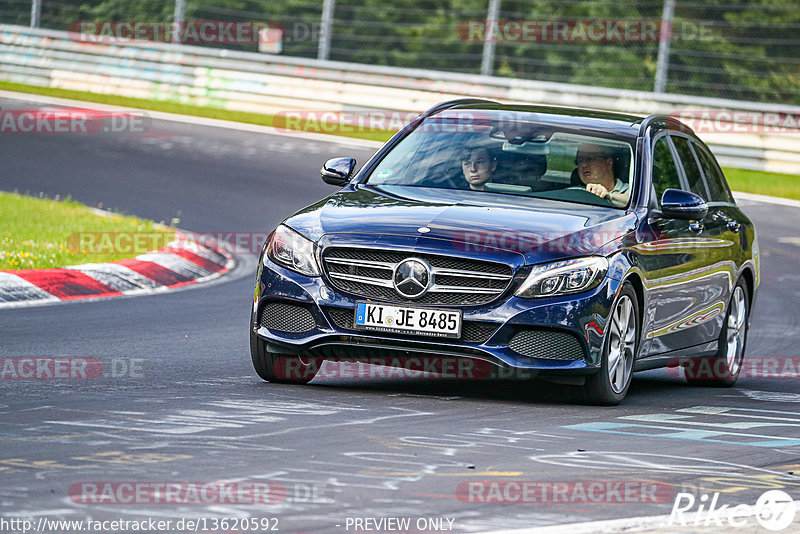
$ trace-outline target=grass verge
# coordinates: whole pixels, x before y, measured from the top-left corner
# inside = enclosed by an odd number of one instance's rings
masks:
[[[723,168],[724,172],[729,185],[732,190],[737,191],[793,199],[800,200],[800,177],[791,175],[730,168]]]
[[[165,230],[152,222],[132,217],[117,215],[106,217],[95,214],[87,207],[68,198],[62,201],[35,198],[12,193],[0,192],[0,230],[0,270],[11,270],[45,268],[55,268],[86,263],[105,262],[135,257],[140,254],[164,245],[174,236],[174,230]]]

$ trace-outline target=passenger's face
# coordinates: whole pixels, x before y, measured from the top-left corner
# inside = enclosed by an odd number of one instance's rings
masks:
[[[472,151],[467,159],[462,159],[462,170],[465,178],[472,189],[483,189],[484,184],[489,181],[492,173],[496,166],[496,162],[492,161],[488,153],[485,149],[478,149]]]

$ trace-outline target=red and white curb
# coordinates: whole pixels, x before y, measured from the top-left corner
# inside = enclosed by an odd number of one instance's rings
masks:
[[[230,271],[236,262],[228,252],[201,245],[180,234],[176,234],[176,239],[160,249],[128,259],[107,263],[92,263],[56,269],[35,269],[11,271],[0,271],[0,308],[19,307],[66,301],[140,295],[160,292],[213,280]]]

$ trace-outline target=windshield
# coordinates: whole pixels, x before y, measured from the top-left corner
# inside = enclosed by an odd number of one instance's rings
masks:
[[[470,112],[451,110],[427,119],[390,151],[371,173],[367,182],[372,185],[396,185],[471,190],[476,192],[517,195],[620,208],[628,206],[632,181],[632,146],[628,139],[587,134],[585,130],[574,127],[538,123],[527,118],[528,113]]]

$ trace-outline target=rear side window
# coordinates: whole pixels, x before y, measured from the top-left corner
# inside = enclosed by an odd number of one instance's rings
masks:
[[[718,202],[734,203],[733,197],[722,173],[713,157],[705,148],[694,142],[694,146],[700,160],[706,180],[709,191],[709,201]]]
[[[673,136],[672,140],[680,158],[688,183],[690,191],[700,196],[705,200],[709,200],[709,194],[704,184],[701,172],[689,143],[687,139],[683,137]]]
[[[682,189],[677,170],[668,142],[668,138],[664,136],[656,141],[653,151],[653,166],[652,179],[656,194],[656,199],[659,206],[664,191],[669,188]]]

